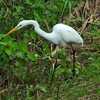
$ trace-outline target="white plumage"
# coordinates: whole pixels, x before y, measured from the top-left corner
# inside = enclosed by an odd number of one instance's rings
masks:
[[[65,46],[67,44],[81,44],[83,47],[83,40],[79,33],[71,27],[67,25],[61,23],[54,25],[53,30],[52,28],[52,32],[48,33],[42,30],[39,25],[37,21],[33,20],[24,20],[20,22],[19,23],[15,28],[14,28],[5,35],[7,35],[11,34],[11,33],[24,27],[28,25],[33,25],[35,30],[39,35],[43,37],[49,41],[51,41],[53,43],[57,45]]]
[[[38,34],[49,41],[57,45],[61,45],[61,46],[65,47],[67,43],[68,44],[71,45],[73,57],[73,63],[72,61],[73,65],[73,67],[72,72],[74,77],[75,73],[75,51],[76,51],[73,46],[73,44],[81,44],[83,47],[83,40],[79,33],[71,27],[67,25],[61,23],[54,25],[53,30],[52,28],[52,32],[48,33],[42,30],[39,25],[37,21],[33,20],[24,20],[20,22],[19,23],[15,28],[14,28],[6,34],[6,36],[17,30],[18,30],[28,25],[33,25],[35,30],[37,33]],[[54,56],[54,54],[60,49],[56,48],[54,52],[53,51],[51,55]]]
[[[59,35],[60,39],[60,43],[65,43],[64,44],[65,45],[67,43],[71,43],[74,44],[72,43],[77,44],[82,44],[83,46],[83,40],[81,36],[80,36],[78,32],[71,27],[67,25],[63,24],[56,24],[53,28],[53,32],[54,30],[55,34]],[[62,44],[62,45],[63,45],[63,44]]]

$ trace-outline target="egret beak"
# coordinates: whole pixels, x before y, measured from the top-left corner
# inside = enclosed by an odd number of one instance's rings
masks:
[[[6,36],[7,36],[16,31],[17,31],[17,28],[16,27],[14,28],[7,33],[6,32]]]

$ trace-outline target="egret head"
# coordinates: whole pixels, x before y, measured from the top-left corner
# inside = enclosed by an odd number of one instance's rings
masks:
[[[22,20],[24,21],[20,21],[15,28],[18,30],[28,25],[28,20]]]
[[[39,25],[37,21],[33,20],[22,20],[24,21],[20,21],[17,25],[18,26],[16,26],[5,35],[8,35],[24,27],[28,25],[32,25],[36,27],[39,27]]]

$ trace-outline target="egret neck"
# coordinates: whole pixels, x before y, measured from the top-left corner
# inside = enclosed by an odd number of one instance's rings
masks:
[[[57,34],[56,35],[54,31],[50,33],[48,33],[42,30],[39,25],[37,21],[30,20],[29,23],[30,24],[32,24],[33,25],[36,32],[41,36],[45,38],[45,39],[50,41],[56,44],[58,44],[60,39],[58,35]],[[57,38],[57,39],[56,40],[56,38]]]

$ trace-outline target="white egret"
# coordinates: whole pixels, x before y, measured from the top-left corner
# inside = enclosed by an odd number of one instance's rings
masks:
[[[44,31],[40,28],[40,26],[37,21],[33,20],[24,20],[20,22],[19,23],[15,28],[14,28],[5,35],[7,35],[11,34],[11,33],[20,29],[28,25],[33,25],[35,30],[37,33],[38,34],[42,37],[51,42],[57,45],[59,45],[63,47],[67,46],[65,45],[67,44],[71,45],[73,52],[73,64],[75,61],[75,49],[73,48],[73,44],[81,44],[83,47],[83,40],[79,33],[71,27],[67,25],[60,23],[59,23],[55,25],[54,26],[52,32],[48,33]],[[56,51],[58,50],[57,48]]]

